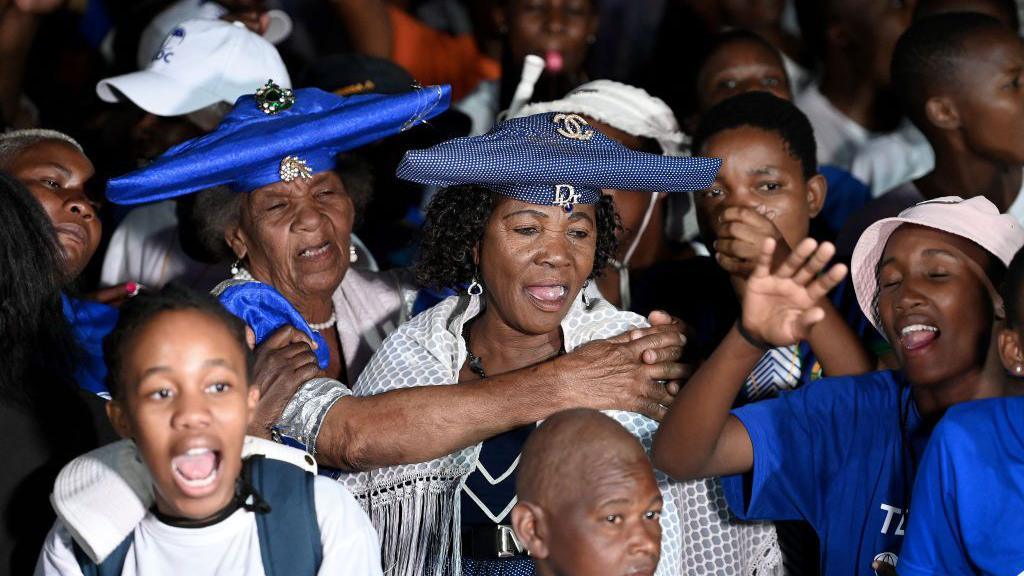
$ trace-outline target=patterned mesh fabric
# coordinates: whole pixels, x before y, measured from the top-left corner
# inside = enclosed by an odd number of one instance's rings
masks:
[[[340,479],[364,504],[382,540],[382,557],[385,573],[397,575],[461,574],[459,487],[475,466],[481,445],[475,445],[439,459],[423,463],[391,467],[365,473],[344,475]],[[740,523],[729,515],[719,482],[715,479],[677,483],[658,471],[657,478],[665,500],[662,518],[662,556],[657,575],[764,575],[781,573],[780,555],[774,527],[768,523]],[[463,324],[480,312],[479,298],[463,295],[449,298],[400,327],[384,343],[354,386],[355,395],[366,396],[404,387],[451,384],[458,381],[458,373],[465,360],[465,347],[461,337]],[[578,298],[561,325],[568,353],[587,342],[617,335],[628,329],[646,325],[644,318],[599,301],[587,310]],[[649,453],[657,423],[641,415],[618,411],[606,412],[638,437]]]

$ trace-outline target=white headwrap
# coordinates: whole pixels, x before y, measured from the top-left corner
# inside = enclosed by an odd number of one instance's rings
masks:
[[[561,112],[582,114],[634,136],[649,138],[658,142],[664,155],[678,155],[681,147],[686,140],[671,109],[664,101],[651,95],[643,89],[611,80],[595,80],[583,84],[572,90],[563,99],[547,102],[530,104],[512,112],[508,117],[520,117],[549,112]]]

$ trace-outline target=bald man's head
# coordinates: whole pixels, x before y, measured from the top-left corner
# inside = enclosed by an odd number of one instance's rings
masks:
[[[660,554],[660,514],[662,499],[648,458],[638,440],[613,419],[593,410],[577,409],[555,414],[534,431],[522,450],[517,476],[518,503],[513,512],[513,525],[520,540],[532,554],[541,575],[574,574],[654,573]]]

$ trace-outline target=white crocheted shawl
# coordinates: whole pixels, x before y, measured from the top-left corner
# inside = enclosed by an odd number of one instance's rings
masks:
[[[364,473],[343,475],[340,479],[365,506],[381,538],[384,573],[395,575],[460,574],[460,488],[476,465],[481,445],[472,445],[448,456],[423,463],[390,467]],[[782,571],[774,525],[761,523],[739,523],[729,515],[719,482],[715,479],[678,483],[657,471],[657,479],[664,497],[662,555],[657,575],[694,574],[729,576],[748,574],[766,575]],[[481,311],[479,297],[463,295],[450,297],[405,324],[387,338],[356,383],[353,392],[361,397],[412,386],[446,385],[457,382],[459,372],[467,357],[461,328]],[[588,310],[578,298],[561,324],[567,353],[590,341],[615,336],[631,328],[647,326],[646,320],[636,314],[620,311],[601,299],[592,303]],[[638,437],[649,454],[657,423],[639,414],[608,410],[608,414]]]

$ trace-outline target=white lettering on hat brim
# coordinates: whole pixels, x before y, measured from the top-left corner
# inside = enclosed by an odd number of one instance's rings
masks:
[[[581,198],[580,193],[576,191],[572,185],[564,184],[559,184],[554,186],[554,192],[553,205],[564,208],[567,212],[571,212],[575,203],[579,203]]]

